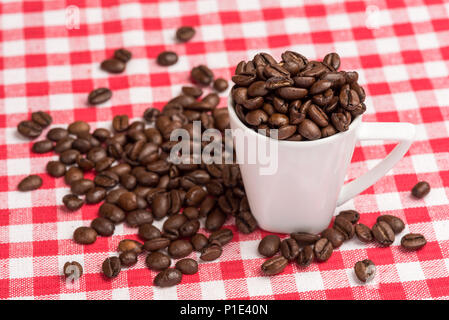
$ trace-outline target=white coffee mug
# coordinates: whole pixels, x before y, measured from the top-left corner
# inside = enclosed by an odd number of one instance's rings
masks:
[[[235,113],[232,97],[228,97],[228,107],[231,127],[234,137],[234,144],[250,208],[260,227],[267,231],[280,233],[303,232],[317,233],[325,229],[329,224],[334,214],[336,207],[346,202],[372,185],[383,176],[404,156],[414,139],[415,133],[415,125],[408,123],[363,123],[360,116],[353,120],[348,130],[329,137],[313,141],[289,141],[275,140],[257,133],[243,124]],[[344,185],[345,176],[352,157],[355,146],[357,140],[394,140],[400,142],[389,155],[373,168],[358,178]],[[258,159],[252,164],[244,160],[248,152],[248,144],[236,138],[236,129],[254,141],[257,140],[267,144],[276,142],[277,153],[270,155],[270,160],[277,160],[277,169],[271,174],[261,174],[262,167],[267,167],[267,163],[261,163]]]

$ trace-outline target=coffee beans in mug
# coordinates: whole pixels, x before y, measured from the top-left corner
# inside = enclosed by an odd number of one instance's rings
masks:
[[[414,233],[410,233],[405,235],[404,235],[401,240],[401,246],[406,249],[411,250],[417,250],[421,248],[426,245],[427,242],[425,238],[422,234]]]
[[[71,261],[73,262],[66,262],[63,267],[63,273],[65,277],[70,279],[71,280],[78,280],[83,274],[83,268],[80,263],[79,263],[75,261]]]
[[[276,256],[267,260],[263,263],[261,267],[262,271],[265,275],[275,275],[281,273],[285,268],[288,264],[288,260],[284,257],[282,256]]]
[[[360,281],[365,282],[369,281],[374,278],[376,272],[376,268],[374,264],[371,260],[367,259],[365,259],[365,260],[357,262],[354,267],[355,273],[357,277]]]
[[[159,273],[154,279],[154,285],[161,287],[168,287],[176,285],[180,283],[182,279],[182,273],[177,269],[171,268],[167,268]]]
[[[184,26],[179,28],[178,28],[176,32],[176,37],[178,41],[182,42],[186,42],[190,40],[195,34],[195,29],[189,26]]]
[[[35,190],[41,187],[43,182],[41,177],[37,175],[30,175],[21,180],[18,186],[18,190],[21,191],[30,191]]]
[[[112,96],[112,92],[110,89],[106,88],[99,88],[90,92],[88,96],[88,100],[89,104],[94,105],[100,104],[105,102],[109,100]]]
[[[102,265],[102,270],[104,275],[108,278],[113,278],[117,277],[121,270],[121,263],[119,258],[117,257],[112,257],[105,259],[105,260]]]
[[[422,182],[419,182],[413,187],[411,192],[414,197],[420,199],[426,196],[430,191],[430,187],[429,183],[425,181],[420,181]]]
[[[94,229],[90,227],[86,227],[82,226],[82,227],[77,228],[74,232],[73,238],[76,243],[81,244],[91,244],[95,242],[97,237],[97,233]]]

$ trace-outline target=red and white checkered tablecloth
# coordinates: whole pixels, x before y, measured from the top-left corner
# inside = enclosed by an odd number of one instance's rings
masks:
[[[0,9],[0,298],[7,299],[357,299],[449,299],[449,4],[443,0],[373,0],[345,2],[341,0],[312,1],[290,0],[163,1],[101,0],[33,1],[1,1]],[[61,199],[68,190],[62,179],[54,179],[45,173],[45,164],[56,156],[30,153],[31,142],[16,134],[16,125],[37,110],[49,111],[54,119],[53,127],[77,120],[86,120],[94,127],[108,125],[114,115],[124,113],[139,119],[148,106],[161,107],[188,82],[190,67],[205,63],[219,76],[230,79],[236,63],[261,51],[271,52],[277,59],[286,48],[296,50],[311,58],[320,58],[334,50],[342,56],[342,69],[357,71],[368,95],[365,121],[402,121],[416,124],[419,136],[405,157],[380,181],[344,206],[361,212],[361,222],[371,226],[379,214],[393,214],[407,222],[406,232],[423,233],[429,242],[421,251],[405,253],[399,245],[400,237],[387,249],[372,244],[366,245],[353,238],[334,253],[329,261],[301,269],[292,262],[280,276],[263,277],[259,267],[264,260],[257,252],[258,241],[267,233],[260,230],[250,235],[238,234],[232,219],[227,222],[236,235],[217,262],[200,263],[198,274],[184,277],[180,286],[162,289],[151,286],[156,273],[146,268],[143,257],[134,267],[122,271],[112,282],[103,278],[100,271],[102,260],[115,253],[118,242],[124,238],[134,238],[137,230],[120,224],[112,238],[99,238],[94,245],[82,246],[72,242],[73,230],[97,217],[98,205],[86,205],[74,214],[63,210]],[[379,142],[357,145],[347,178],[352,179],[371,168],[393,148],[395,144]],[[99,69],[99,63],[121,46],[131,50],[134,56],[124,73],[117,75],[107,74]],[[356,281],[353,271],[355,262],[367,258],[374,260],[379,273],[371,284],[363,285]],[[61,273],[64,262],[75,259],[85,267],[78,288],[67,287]],[[101,85],[113,89],[113,98],[103,105],[94,108],[86,105],[87,93]],[[44,182],[39,190],[23,193],[17,191],[17,183],[28,174],[39,174]],[[176,50],[180,57],[176,66],[158,67],[154,58],[164,49]],[[423,200],[411,199],[409,190],[418,180],[427,180],[432,186],[432,192]],[[186,44],[175,43],[174,32],[181,25],[193,25],[197,31],[196,37]],[[223,93],[221,103],[224,107],[227,93]],[[79,29],[76,24],[79,11]]]

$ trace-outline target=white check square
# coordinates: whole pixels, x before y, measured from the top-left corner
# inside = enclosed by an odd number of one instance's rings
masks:
[[[398,110],[413,110],[419,108],[418,102],[414,93],[415,92],[401,92],[395,93],[392,95],[394,102],[394,106],[392,106]]]
[[[349,15],[344,14],[330,14],[330,15],[326,17],[326,18],[328,22],[329,26],[332,26],[332,29],[349,29],[351,28]]]
[[[447,77],[448,75],[446,64],[444,61],[432,61],[430,62],[425,62],[424,65],[426,72],[429,77],[430,78],[443,77]]]
[[[49,81],[70,81],[71,79],[71,67],[67,65],[57,65],[55,66],[48,66],[46,67],[47,77]]]
[[[45,39],[46,48],[46,52],[47,54],[58,53],[67,53],[71,52],[68,38],[65,38],[61,37],[59,38],[49,38]]]
[[[25,224],[23,225],[10,225],[9,228],[9,242],[12,243],[32,242],[33,240],[33,225],[31,224]]]
[[[180,10],[178,2],[172,1],[168,1],[170,2],[161,2],[159,5],[159,14],[161,18],[177,17],[180,16]]]
[[[403,65],[389,65],[391,66],[386,66],[382,68],[385,77],[387,81],[388,82],[401,81],[408,80],[409,78],[406,67]]]
[[[266,295],[270,295],[273,294],[272,289],[271,277],[253,277],[251,278],[247,278],[246,280],[248,288],[249,295],[253,297],[258,296]]]
[[[18,40],[14,41],[3,41],[2,44],[3,49],[2,52],[3,56],[8,57],[20,56],[24,56],[25,54],[25,41],[23,40]]]
[[[401,282],[410,281],[426,280],[425,279],[425,277],[419,262],[410,262],[408,263],[397,263],[396,266]]]
[[[390,38],[392,37],[388,38],[381,38],[375,39],[376,46],[379,53],[380,54],[391,53],[400,51],[399,41],[395,38]]]
[[[12,279],[25,278],[29,278],[33,277],[33,257],[25,257],[21,258],[13,258],[9,259],[9,270],[10,278]]]
[[[201,288],[202,296],[208,299],[215,300],[222,299],[226,299],[226,296],[225,289],[223,281],[210,281],[208,282],[201,282]]]
[[[375,195],[377,204],[380,211],[384,211],[397,210],[402,209],[402,205],[400,197],[398,193],[384,193],[382,194],[377,194]]]
[[[8,193],[8,207],[9,209],[22,208],[27,208],[32,207],[32,201],[31,192],[10,191]]]
[[[306,18],[294,17],[290,17],[292,18],[288,18],[284,19],[285,28],[287,33],[290,34],[295,34],[306,33],[310,31],[310,26],[307,19]]]
[[[23,84],[27,82],[26,71],[27,70],[23,68],[13,69],[8,68],[3,70],[3,82],[5,85],[18,84]]]
[[[438,167],[433,154],[416,154],[418,155],[413,155],[413,157],[411,157],[414,168],[416,173],[432,172],[436,172],[438,171]]]
[[[127,4],[121,4],[119,7],[121,20],[122,19],[140,18],[142,15],[142,9],[139,3],[129,3]]]
[[[223,30],[221,25],[217,25],[215,24],[213,25],[207,25],[201,26],[201,31],[202,39],[205,41],[215,41],[224,39]]]
[[[68,16],[68,11],[64,10],[49,10],[47,11],[43,11],[44,21],[45,25],[48,26],[65,26]],[[77,14],[78,12],[78,17],[80,16],[79,13],[79,8],[78,10],[74,9],[73,14]]]
[[[406,9],[411,22],[420,22],[429,21],[430,19],[429,13],[426,6],[411,6]]]
[[[314,272],[305,272],[297,273],[293,276],[295,276],[296,285],[299,292],[305,292],[310,291],[323,290],[324,286],[320,272],[316,271]]]
[[[244,23],[241,25],[243,32],[243,36],[246,38],[264,37],[267,35],[266,24],[263,22],[255,21],[257,22],[250,22]]]

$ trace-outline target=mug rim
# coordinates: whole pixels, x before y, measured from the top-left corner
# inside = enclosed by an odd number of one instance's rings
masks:
[[[348,130],[323,138],[315,140],[292,141],[272,139],[278,143],[286,145],[295,146],[305,145],[309,146],[315,144],[315,145],[329,143],[333,142],[339,138],[357,129],[362,121],[362,117],[359,115],[353,120],[349,126]],[[256,135],[267,139],[271,139],[271,137],[265,136],[253,130],[247,126],[240,120],[235,111],[233,104],[232,91],[230,91],[227,101],[227,105],[229,116],[233,118],[238,124],[240,128],[244,128],[244,130]]]

